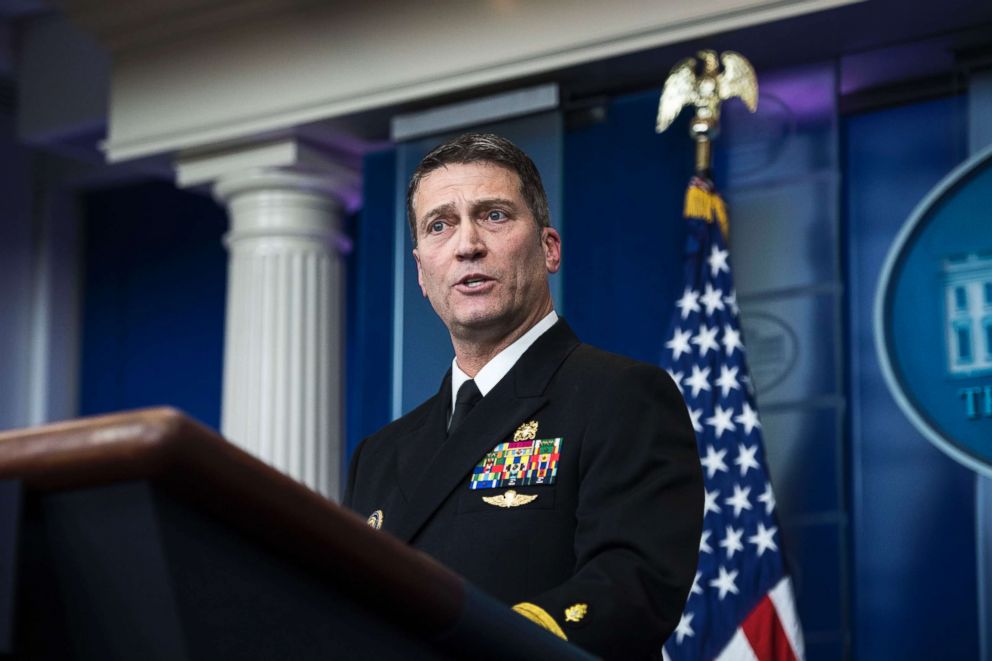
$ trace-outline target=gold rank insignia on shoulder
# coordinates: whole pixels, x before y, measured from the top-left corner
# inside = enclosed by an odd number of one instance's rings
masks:
[[[511,489],[498,496],[482,497],[483,501],[491,505],[503,508],[508,508],[515,507],[527,504],[535,500],[538,496],[537,494],[529,495],[520,494]]]
[[[582,620],[588,611],[588,605],[584,603],[577,603],[565,609],[565,621],[567,622],[576,623]]]
[[[376,510],[369,516],[367,520],[367,524],[372,528],[377,530],[381,529],[383,521],[383,512],[380,508],[380,510]]]
[[[538,428],[538,421],[533,421],[526,422],[520,425],[515,432],[513,438],[514,442],[532,440],[536,439]]]

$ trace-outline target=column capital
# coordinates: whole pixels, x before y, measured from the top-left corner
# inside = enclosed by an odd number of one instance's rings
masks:
[[[213,197],[229,210],[230,230],[223,239],[229,248],[246,241],[254,243],[252,250],[266,250],[273,240],[314,241],[334,246],[336,254],[348,254],[352,247],[351,241],[341,230],[341,209],[349,207],[347,196],[354,180],[330,169],[313,169],[270,167],[257,167],[221,176],[213,185]]]
[[[323,170],[279,167],[258,167],[222,175],[213,184],[213,195],[218,201],[229,204],[239,196],[255,193],[269,194],[277,192],[308,193],[346,207],[349,195],[357,185],[357,175],[339,172],[337,168]]]
[[[334,156],[330,151],[309,143],[297,136],[286,136],[251,143],[220,147],[180,155],[176,162],[177,184],[181,187],[194,187],[212,183],[214,196],[225,204],[242,194],[278,191],[309,193],[336,201],[347,210],[352,210],[360,199],[361,173],[354,165]]]

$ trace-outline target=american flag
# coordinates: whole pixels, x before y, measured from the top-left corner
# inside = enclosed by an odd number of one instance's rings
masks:
[[[705,495],[704,523],[697,571],[680,623],[663,648],[666,661],[725,659],[791,660],[804,658],[803,641],[790,581],[783,562],[780,531],[775,510],[776,504],[765,463],[761,428],[748,372],[727,246],[721,227],[726,228],[726,210],[708,180],[693,178],[686,196],[687,247],[685,257],[685,288],[674,311],[661,362],[682,390],[694,428],[704,473]]]

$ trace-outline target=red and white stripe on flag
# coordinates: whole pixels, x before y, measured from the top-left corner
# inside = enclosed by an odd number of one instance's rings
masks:
[[[762,598],[737,629],[730,641],[717,657],[717,661],[803,661],[806,657],[803,644],[803,633],[799,626],[799,619],[796,615],[796,602],[792,594],[792,582],[786,576]],[[664,661],[669,661],[668,652],[663,652]]]
[[[804,657],[804,647],[802,634],[796,612],[791,581],[787,576],[781,580],[758,604],[744,620],[729,643],[717,657],[717,661],[802,661]]]

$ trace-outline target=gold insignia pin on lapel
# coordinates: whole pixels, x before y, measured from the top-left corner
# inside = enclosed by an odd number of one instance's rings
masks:
[[[483,497],[484,502],[491,505],[503,508],[508,508],[515,507],[527,504],[535,500],[538,496],[537,494],[529,495],[520,494],[511,489],[498,496]]]
[[[567,622],[576,623],[582,620],[588,611],[588,605],[584,603],[577,603],[565,609],[565,621]]]
[[[533,421],[526,422],[520,425],[515,432],[513,438],[514,442],[530,440],[534,440],[536,437],[538,429],[538,421]]]
[[[383,512],[380,508],[380,510],[376,510],[369,516],[367,520],[367,524],[372,528],[377,530],[381,529],[383,520]]]

